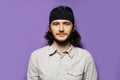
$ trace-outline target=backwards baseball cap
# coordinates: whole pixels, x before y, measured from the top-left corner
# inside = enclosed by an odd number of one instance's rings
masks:
[[[73,12],[71,8],[67,6],[59,6],[55,8],[50,12],[49,21],[49,25],[53,20],[62,19],[68,20],[71,21],[74,25],[74,16]]]

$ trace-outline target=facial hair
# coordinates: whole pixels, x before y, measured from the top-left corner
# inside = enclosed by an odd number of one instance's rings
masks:
[[[73,31],[73,29],[72,29],[69,35],[66,40],[62,41],[55,38],[56,37],[52,34],[53,36],[54,41],[58,44],[63,46],[69,43],[70,42],[70,38]],[[50,32],[52,33],[52,31]],[[74,28],[74,27],[73,26],[73,28]],[[51,30],[51,29],[50,28],[50,30]],[[62,32],[61,31],[61,33],[62,33]],[[63,31],[63,33],[64,33],[64,32]]]
[[[65,45],[70,41],[67,39],[63,41],[57,40],[59,39],[54,38],[54,40],[57,44],[61,45]]]
[[[72,33],[73,32],[71,32],[68,37],[67,39],[62,41],[57,39],[54,37],[54,41],[58,44],[63,46],[69,43],[70,41],[70,37]]]

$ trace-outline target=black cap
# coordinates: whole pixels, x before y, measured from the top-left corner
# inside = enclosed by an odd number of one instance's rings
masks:
[[[55,8],[51,11],[49,18],[49,25],[53,20],[62,19],[68,20],[71,21],[74,25],[74,16],[73,12],[71,8],[67,6],[59,6]]]

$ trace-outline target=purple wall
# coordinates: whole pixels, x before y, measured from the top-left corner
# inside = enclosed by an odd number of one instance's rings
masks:
[[[82,42],[85,48],[86,49],[91,52],[95,60],[96,65],[98,70],[99,80],[120,80],[120,64],[119,60],[120,56],[120,35],[119,37],[120,31],[120,4],[119,6],[120,1],[118,0],[0,0],[0,80],[26,80],[26,76],[27,66],[30,55],[32,51],[45,45],[46,43],[45,39],[43,37],[46,31],[47,31],[48,19],[49,13],[51,9],[57,5],[67,5],[71,7],[74,11],[76,20],[77,28],[80,33],[82,37]]]

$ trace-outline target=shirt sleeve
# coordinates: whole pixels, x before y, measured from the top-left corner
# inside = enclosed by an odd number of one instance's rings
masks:
[[[97,80],[97,72],[95,64],[91,55],[89,55],[87,59],[86,64],[84,75],[84,80]]]
[[[29,61],[27,75],[27,80],[40,80],[40,78],[38,74],[37,65],[37,61],[34,55],[32,54]]]

